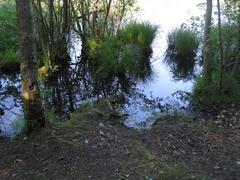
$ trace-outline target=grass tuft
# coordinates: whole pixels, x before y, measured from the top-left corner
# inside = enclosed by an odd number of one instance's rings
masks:
[[[178,28],[180,29],[175,29],[171,32],[168,35],[168,44],[169,50],[172,55],[183,56],[194,56],[199,45],[197,35],[192,31],[188,29],[182,28]]]
[[[127,25],[122,29],[115,36],[105,37],[97,40],[90,38],[87,41],[87,49],[88,57],[90,57],[90,63],[91,73],[95,78],[100,79],[107,79],[105,80],[114,79],[115,76],[119,78],[124,77],[128,77],[138,79],[143,79],[151,74],[150,57],[151,51],[151,45],[156,35],[157,27],[153,26],[148,23],[138,23],[134,22]]]

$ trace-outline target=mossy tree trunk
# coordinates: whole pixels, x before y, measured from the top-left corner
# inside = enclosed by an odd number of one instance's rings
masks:
[[[24,114],[26,122],[26,127],[28,132],[33,131],[36,127],[45,126],[45,121],[44,114],[41,102],[38,84],[37,79],[37,71],[35,55],[34,41],[32,24],[32,20],[31,5],[30,0],[16,0],[17,17],[18,23],[18,34],[20,50],[21,67],[20,68],[21,72],[22,94],[23,101],[24,107]]]
[[[211,46],[210,41],[211,27],[212,9],[212,0],[207,0],[207,5],[205,19],[204,35],[203,50],[203,55],[204,73],[204,81],[206,85],[209,85],[211,82],[212,68],[212,64],[210,54],[210,50]]]

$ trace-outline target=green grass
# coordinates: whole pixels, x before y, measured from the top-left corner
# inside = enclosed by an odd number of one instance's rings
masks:
[[[179,28],[172,31],[168,34],[168,48],[165,54],[165,63],[167,63],[170,68],[172,73],[173,73],[173,78],[177,80],[188,80],[193,78],[194,76],[194,68],[196,61],[196,52],[198,48],[198,39],[196,34],[192,31],[188,29],[184,28]]]
[[[127,44],[137,44],[145,48],[149,48],[151,45],[156,35],[157,31],[157,27],[152,25],[148,22],[142,23],[133,22],[127,25],[121,30],[118,33],[122,40]]]
[[[177,28],[179,29],[175,29],[168,34],[168,45],[170,49],[170,52],[174,53],[179,56],[193,56],[195,53],[199,45],[197,35],[192,31],[188,29],[182,28]]]
[[[148,23],[130,23],[122,29],[114,36],[104,37],[99,40],[92,38],[88,38],[87,43],[87,53],[90,60],[90,64],[91,72],[92,76],[98,79],[103,79],[110,80],[117,76],[121,75],[128,76],[135,79],[139,78],[143,79],[151,73],[150,59],[151,49],[151,45],[156,35],[157,27],[153,26]]]

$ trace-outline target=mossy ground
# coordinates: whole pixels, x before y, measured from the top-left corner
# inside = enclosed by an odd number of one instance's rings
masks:
[[[240,177],[240,129],[234,129],[230,127],[224,127],[220,128],[207,122],[186,122],[177,117],[171,118],[164,118],[158,121],[151,130],[146,131],[138,131],[124,127],[120,122],[121,118],[115,118],[118,116],[113,116],[114,112],[107,108],[101,108],[87,105],[82,107],[76,112],[72,114],[70,121],[56,123],[54,119],[51,120],[49,127],[35,133],[28,137],[20,136],[11,141],[7,140],[0,140],[1,145],[0,152],[1,156],[0,165],[0,179],[110,179],[142,179],[146,180],[155,179],[218,179],[236,179]]]

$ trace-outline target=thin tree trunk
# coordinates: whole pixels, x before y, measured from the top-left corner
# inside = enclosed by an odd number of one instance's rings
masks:
[[[223,89],[224,71],[224,66],[225,62],[224,64],[223,53],[222,37],[221,19],[221,13],[220,6],[220,2],[221,1],[217,0],[218,17],[218,30],[219,34],[218,32],[219,40],[218,38],[219,42],[219,46],[220,58],[220,74],[219,87],[221,93]]]
[[[29,133],[37,127],[44,126],[45,122],[44,114],[41,102],[38,84],[37,79],[37,71],[35,55],[34,39],[33,34],[32,22],[32,18],[31,5],[30,0],[16,0],[16,5],[18,25],[19,44],[20,48],[21,70],[22,95],[24,107],[24,114],[26,122],[26,127]]]
[[[67,45],[69,28],[69,0],[63,0],[63,13],[62,17],[63,15],[62,32],[61,31],[62,35],[60,42],[60,46],[59,51],[60,49],[59,56],[61,57],[58,57],[61,61],[66,62],[68,58],[68,47]]]
[[[239,8],[238,9],[237,24],[237,53],[235,61],[233,67],[231,74],[231,76],[234,76],[237,70],[237,68],[240,64],[240,2],[238,5]]]
[[[205,19],[204,37],[203,50],[203,55],[204,73],[204,80],[205,84],[209,85],[211,82],[212,66],[211,68],[212,64],[210,57],[210,42],[211,26],[212,8],[212,0],[207,0],[206,16]]]
[[[51,46],[53,46],[54,42],[54,22],[53,18],[54,19],[53,15],[54,7],[54,0],[49,0],[49,27],[50,25],[49,30],[49,34],[50,38],[49,36]]]
[[[109,0],[107,7],[107,10],[106,15],[104,21],[103,34],[104,35],[106,31],[107,27],[108,16],[109,16],[111,6],[112,2],[112,0]]]
[[[65,35],[67,35],[69,27],[69,4],[68,0],[63,0],[63,20],[62,33]]]

